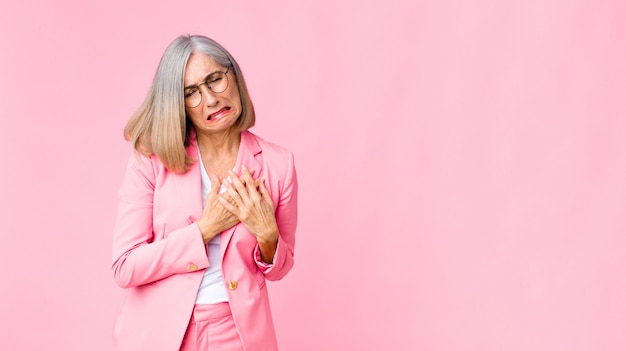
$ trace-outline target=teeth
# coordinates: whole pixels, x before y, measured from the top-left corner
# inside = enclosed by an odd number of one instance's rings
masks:
[[[215,118],[219,115],[223,114],[229,111],[231,109],[229,108],[224,108],[208,116],[207,120],[211,120]]]

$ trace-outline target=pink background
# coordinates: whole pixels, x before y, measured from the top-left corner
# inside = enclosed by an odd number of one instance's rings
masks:
[[[232,52],[243,68],[259,115],[255,133],[295,151],[299,173],[301,210],[295,268],[283,281],[269,285],[281,350],[626,350],[626,136],[626,3],[620,0],[436,1],[329,1],[294,2],[234,1],[211,2],[135,1],[2,1],[0,8],[0,217],[0,350],[112,350],[111,327],[123,292],[111,281],[110,244],[118,190],[130,150],[121,137],[124,124],[145,96],[163,49],[177,34],[200,33],[216,38]]]

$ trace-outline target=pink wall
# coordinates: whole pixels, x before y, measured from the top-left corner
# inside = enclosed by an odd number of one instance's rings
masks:
[[[295,269],[285,280],[269,285],[282,350],[312,351],[325,350],[626,350],[626,215],[626,5],[620,0],[438,1],[324,1],[275,3],[259,1],[185,2],[185,6],[169,1],[46,1],[0,2],[0,224],[0,350],[111,350],[110,331],[121,293],[110,275],[110,243],[118,189],[130,149],[120,136],[125,122],[144,97],[163,49],[179,33],[202,33],[213,37],[230,49],[244,69],[260,117],[255,132],[296,152],[300,181],[301,212]]]

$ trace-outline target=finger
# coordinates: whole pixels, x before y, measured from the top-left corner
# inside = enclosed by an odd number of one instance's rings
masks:
[[[233,200],[233,202],[229,201],[229,203],[233,203],[234,206],[242,207],[246,205],[245,204],[243,200],[231,182],[226,181],[225,180],[224,185],[226,189],[226,192],[222,194],[223,197],[226,193],[227,194],[229,198]]]
[[[243,166],[242,165],[242,170],[240,178],[246,185],[249,184],[254,184],[253,173],[254,175],[255,171],[254,169],[248,169],[247,167]]]
[[[238,168],[235,168],[231,170],[233,172],[237,174],[237,173],[241,174],[243,170],[244,169],[248,169],[252,176],[255,172],[255,170],[254,169],[250,169],[243,165]]]
[[[237,206],[235,206],[232,204],[222,196],[218,196],[218,200],[220,203],[227,211],[236,216],[238,216],[239,210]]]
[[[232,196],[228,191],[223,192],[225,193],[220,194],[220,197],[223,198],[229,203],[234,206],[237,206],[237,204],[235,200]]]
[[[255,170],[253,169],[251,169],[244,165],[242,165],[240,169],[240,172],[238,173],[243,173],[244,170],[247,170],[252,176],[255,172]]]
[[[250,199],[248,195],[248,192],[245,187],[240,178],[233,173],[235,172],[229,171],[229,176],[231,180],[230,184],[236,191],[238,195],[242,200],[243,204],[247,205],[250,203]],[[237,195],[233,197],[237,198]]]
[[[253,178],[252,177],[252,173],[244,166],[242,166],[242,173],[241,178],[245,184],[248,194],[252,200],[256,199],[256,198],[260,197],[258,192],[257,189],[257,185]],[[254,172],[254,170],[251,171]]]
[[[218,194],[219,193],[220,183],[219,177],[215,174],[209,174],[209,177],[211,181],[211,188],[210,193]]]
[[[269,191],[265,185],[264,183],[264,179],[261,179],[261,181],[259,187],[260,192],[264,200],[270,203],[273,203]]]
[[[231,194],[227,190],[219,195],[222,197],[230,203],[234,202],[234,200]]]
[[[241,178],[244,183],[248,184],[252,182],[252,174],[256,171],[253,169],[249,169],[245,166],[242,166],[242,170],[240,178]]]

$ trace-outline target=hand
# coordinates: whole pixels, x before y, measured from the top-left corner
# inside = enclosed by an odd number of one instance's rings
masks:
[[[208,194],[202,216],[197,223],[202,233],[204,243],[206,244],[221,232],[237,224],[239,220],[236,215],[226,209],[219,200],[220,179],[216,175],[212,174],[209,176],[211,180],[211,189]]]
[[[220,196],[219,201],[225,209],[238,218],[239,221],[244,224],[248,231],[257,238],[263,260],[267,262],[271,262],[277,245],[278,237],[278,229],[275,216],[274,205],[268,190],[265,186],[262,179],[253,180],[252,176],[254,170],[250,171],[243,165],[240,178],[231,171],[229,172],[230,182],[225,182],[226,192]]]

